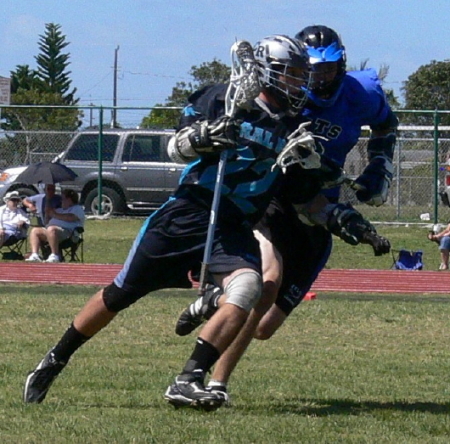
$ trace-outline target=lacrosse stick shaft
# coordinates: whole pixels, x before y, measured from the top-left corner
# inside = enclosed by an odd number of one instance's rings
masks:
[[[243,107],[251,100],[255,99],[260,91],[259,81],[252,47],[249,42],[243,41],[238,41],[231,47],[232,69],[229,86],[227,90],[225,104],[225,115],[232,117],[235,113],[238,107]],[[223,150],[220,155],[216,178],[205,247],[199,281],[199,297],[205,294],[213,243],[219,208],[221,191],[224,177],[227,160],[227,150]]]
[[[343,183],[355,191],[361,191],[365,190],[365,187],[356,183],[356,181],[347,176],[345,176],[343,182]]]
[[[227,151],[225,150],[221,152],[218,167],[210,216],[204,253],[199,282],[199,295],[204,295],[206,288],[207,278],[209,270],[209,265],[211,256],[215,230],[217,222],[221,191],[227,159]]]

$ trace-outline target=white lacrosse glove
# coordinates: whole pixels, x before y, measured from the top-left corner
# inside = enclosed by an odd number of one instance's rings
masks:
[[[304,129],[312,122],[305,122],[299,125],[297,130],[290,134],[287,139],[287,144],[280,153],[277,158],[275,166],[285,169],[289,166],[295,164],[299,164],[302,169],[316,169],[321,167],[321,157],[317,149],[315,138],[324,138],[320,136],[313,135],[313,133]]]

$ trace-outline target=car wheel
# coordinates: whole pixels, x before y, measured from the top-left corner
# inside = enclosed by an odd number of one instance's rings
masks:
[[[101,207],[103,216],[110,216],[110,215],[124,212],[124,204],[121,198],[118,193],[114,190],[105,186],[102,190],[102,196]],[[94,189],[87,194],[84,205],[86,213],[90,213],[95,215],[99,215],[99,205],[98,190]]]
[[[37,194],[36,190],[35,190],[31,188],[24,187],[20,187],[13,190],[18,192],[20,197],[23,198],[33,196]]]

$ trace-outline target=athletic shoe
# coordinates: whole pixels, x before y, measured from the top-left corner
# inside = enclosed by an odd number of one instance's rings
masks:
[[[59,263],[60,261],[60,259],[58,255],[51,253],[45,262],[50,263]]]
[[[181,407],[192,407],[200,410],[213,411],[221,407],[225,402],[225,398],[222,394],[206,390],[203,384],[196,375],[180,375],[175,378],[174,383],[167,389],[164,396],[167,401],[176,408]]]
[[[216,393],[223,397],[224,399],[223,405],[227,407],[231,407],[231,399],[227,391],[227,390],[226,386],[220,385],[216,385],[212,386],[208,385],[209,386],[206,386],[205,390],[209,392]]]
[[[33,371],[28,374],[25,384],[23,396],[24,403],[41,403],[44,399],[50,387],[55,379],[62,370],[66,366],[67,362],[61,361],[57,361],[53,353],[49,352]]]
[[[210,284],[207,284],[205,294],[189,305],[182,313],[177,321],[175,331],[177,335],[184,336],[189,334],[206,320],[210,319],[215,312],[217,311],[219,298],[223,293],[220,288]]]
[[[32,253],[25,261],[34,262],[42,262],[42,260],[40,256],[36,253]]]

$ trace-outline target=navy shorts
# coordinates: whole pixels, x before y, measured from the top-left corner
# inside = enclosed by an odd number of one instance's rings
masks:
[[[142,227],[135,240],[123,267],[114,280],[115,285],[124,290],[128,297],[136,300],[152,291],[165,288],[190,288],[192,284],[188,277],[188,272],[193,269],[199,269],[203,258],[209,220],[210,211],[188,198],[175,198],[170,200],[148,218]],[[241,268],[252,268],[261,274],[261,261],[259,245],[253,234],[251,227],[244,224],[235,225],[225,217],[217,222],[209,269],[210,273],[228,273]]]
[[[283,262],[283,278],[276,304],[286,315],[290,314],[294,308],[298,306],[311,287],[320,272],[324,267],[330,255],[332,246],[332,240],[330,232],[323,227],[306,225],[299,220],[296,211],[290,206],[282,206],[277,200],[273,200],[263,218],[256,226],[281,254]]]

